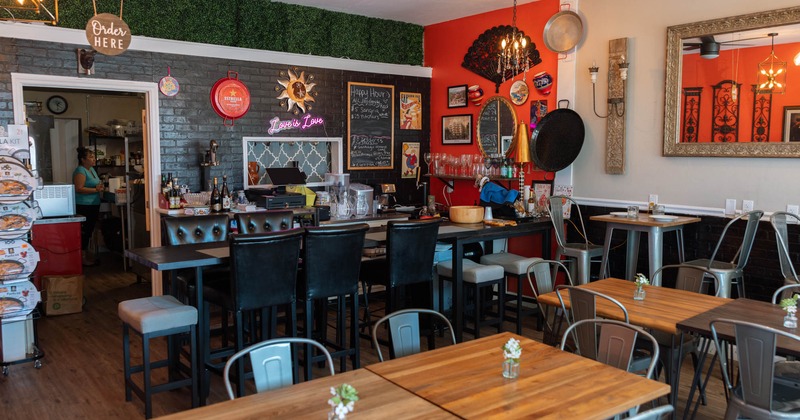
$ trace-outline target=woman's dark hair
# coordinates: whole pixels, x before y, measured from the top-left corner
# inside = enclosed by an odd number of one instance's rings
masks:
[[[81,161],[81,160],[86,158],[89,153],[95,154],[94,153],[94,151],[90,149],[86,148],[82,146],[80,146],[76,149],[77,151],[77,156],[79,165]]]

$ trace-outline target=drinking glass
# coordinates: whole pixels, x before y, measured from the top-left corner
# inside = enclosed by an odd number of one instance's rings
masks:
[[[423,158],[426,163],[428,171],[428,174],[431,174],[431,166],[430,166],[432,158],[432,153],[428,152],[426,152],[425,154],[424,152]]]

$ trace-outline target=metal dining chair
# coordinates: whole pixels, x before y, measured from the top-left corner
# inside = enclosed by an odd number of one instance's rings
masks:
[[[569,197],[563,196],[553,196],[549,198],[549,211],[551,220],[553,224],[558,246],[555,259],[560,261],[562,256],[570,257],[576,259],[577,270],[572,267],[571,272],[572,278],[576,280],[579,284],[586,284],[590,281],[591,263],[593,258],[602,258],[603,254],[603,246],[591,244],[588,239],[580,208],[575,201]],[[584,240],[582,243],[568,243],[564,229],[564,223],[563,210],[564,206],[573,206],[578,215],[577,219],[580,224],[580,228],[578,232]],[[600,259],[594,262],[602,262]],[[601,273],[602,277],[606,273]]]
[[[789,298],[795,294],[800,294],[800,284],[792,284],[788,285],[784,285],[775,291],[772,297],[772,303],[777,304],[783,299]]]
[[[781,419],[799,419],[800,415],[797,411],[800,404],[800,387],[776,379],[774,361],[776,354],[776,344],[779,337],[800,342],[800,336],[767,326],[749,322],[726,319],[715,319],[710,322],[712,337],[718,350],[723,350],[722,343],[717,331],[720,326],[725,325],[733,328],[739,363],[738,378],[734,378],[728,371],[730,361],[723,357],[719,357],[724,384],[730,394],[725,418],[730,419],[739,417]]]
[[[572,279],[568,269],[561,261],[551,260],[539,260],[529,265],[526,270],[528,283],[534,296],[538,310],[538,315],[543,321],[543,343],[555,346],[560,342],[562,324],[565,314],[561,308],[554,309],[552,319],[549,315],[549,306],[541,304],[538,299],[539,295],[549,293],[555,290],[558,273],[562,271],[567,285],[572,286]]]
[[[454,332],[451,324],[445,316],[438,312],[428,309],[412,308],[397,311],[384,316],[375,323],[372,328],[372,342],[377,351],[379,361],[383,362],[384,358],[377,337],[378,328],[385,322],[389,323],[390,358],[397,358],[419,353],[420,351],[420,335],[421,333],[419,315],[424,314],[430,315],[432,320],[437,320],[442,322],[445,330],[449,331],[452,345],[456,343]]]
[[[748,261],[760,220],[764,212],[760,210],[755,210],[736,217],[727,223],[720,236],[716,246],[710,258],[706,259],[698,259],[682,263],[684,265],[705,268],[717,274],[719,281],[720,291],[717,295],[723,297],[730,297],[731,288],[735,283],[739,297],[745,297],[744,276],[744,269]],[[741,244],[731,262],[719,261],[717,258],[725,241],[727,231],[740,220],[747,220],[747,222]]]
[[[256,390],[259,393],[292,385],[295,381],[294,373],[296,369],[293,363],[297,358],[292,356],[292,344],[299,344],[311,347],[316,347],[325,358],[331,376],[335,375],[332,359],[330,354],[325,347],[313,340],[305,338],[289,337],[263,341],[250,346],[239,351],[230,357],[223,368],[223,378],[228,397],[232,400],[236,398],[230,379],[230,370],[237,361],[245,356],[249,356]]]
[[[628,420],[660,420],[665,414],[669,414],[674,411],[674,407],[671,405],[664,405],[640,413],[634,416],[628,418]]]
[[[800,217],[792,213],[786,212],[774,212],[770,217],[770,223],[775,231],[776,235],[776,242],[781,270],[784,280],[784,284],[796,284],[800,283],[800,279],[795,270],[789,254],[789,243],[788,226],[789,222],[796,224],[800,224]]]

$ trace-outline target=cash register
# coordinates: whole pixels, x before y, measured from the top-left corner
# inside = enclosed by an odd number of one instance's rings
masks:
[[[305,206],[306,200],[304,194],[289,192],[286,191],[286,186],[291,185],[306,185],[306,175],[295,167],[288,167],[286,168],[265,168],[265,171],[270,180],[271,185],[253,187],[248,190],[250,201],[255,201],[257,206],[267,209],[301,208]]]

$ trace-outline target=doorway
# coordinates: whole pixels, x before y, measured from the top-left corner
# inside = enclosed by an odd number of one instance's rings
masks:
[[[146,217],[145,223],[150,226],[150,246],[157,246],[161,244],[160,231],[160,214],[152,210],[153,206],[157,205],[160,188],[158,172],[160,171],[160,133],[158,121],[159,108],[158,103],[158,88],[156,83],[140,82],[120,80],[98,79],[16,73],[11,73],[12,83],[12,95],[14,111],[15,124],[25,124],[25,117],[24,90],[28,88],[49,89],[67,89],[81,91],[101,91],[122,93],[126,92],[144,95],[145,109],[143,113],[143,136],[147,145],[147,153],[143,157],[145,161],[145,179],[144,190]],[[154,270],[151,272],[152,284],[152,295],[160,295],[162,289],[160,273]]]

